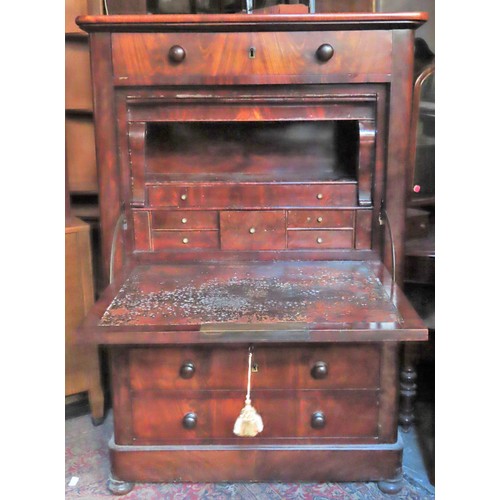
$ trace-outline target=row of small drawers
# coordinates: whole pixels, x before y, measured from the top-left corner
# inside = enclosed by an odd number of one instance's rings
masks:
[[[200,249],[219,248],[226,250],[278,250],[283,249],[334,248],[345,249],[354,248],[355,211],[351,210],[298,210],[224,211],[147,211],[135,210],[134,221],[136,249],[140,251],[196,248]]]

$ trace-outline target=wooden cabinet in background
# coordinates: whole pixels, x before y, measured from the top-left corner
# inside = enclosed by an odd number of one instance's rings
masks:
[[[95,155],[95,147],[94,126],[92,117],[85,115],[66,116],[66,146],[69,190],[73,193],[95,193],[97,190],[97,171]]]
[[[66,171],[69,203],[72,215],[79,217],[91,225],[92,254],[94,265],[94,286],[98,294],[108,282],[101,265],[102,259],[99,246],[100,236],[99,232],[100,220],[98,206],[98,195],[93,103],[88,35],[76,25],[75,20],[78,15],[92,14],[90,15],[103,14],[103,0],[66,0],[65,25],[65,100],[66,134],[65,138],[66,152]]]
[[[65,85],[65,104],[66,110],[77,111],[84,111],[91,113],[93,108],[89,50],[88,44],[88,40],[82,36],[74,39],[66,40],[65,75],[66,80]]]
[[[92,418],[95,424],[102,422],[104,412],[104,398],[101,383],[99,358],[97,346],[84,345],[76,341],[75,330],[87,313],[94,302],[94,292],[90,242],[89,225],[77,218],[71,217],[66,220],[65,233],[66,266],[65,279],[65,322],[65,374],[65,395],[67,396],[84,392],[88,392]]]

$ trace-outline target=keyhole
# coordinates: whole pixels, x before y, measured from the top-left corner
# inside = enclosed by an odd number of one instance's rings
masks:
[[[249,50],[249,58],[253,59],[254,57],[255,59],[256,49],[253,47],[251,47]]]
[[[251,369],[251,371],[255,373],[258,372],[259,368],[259,367],[257,363],[253,363]]]

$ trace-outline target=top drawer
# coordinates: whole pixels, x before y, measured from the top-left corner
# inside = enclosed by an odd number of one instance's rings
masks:
[[[388,31],[292,32],[199,33],[116,33],[112,34],[113,64],[115,83],[127,85],[133,84],[206,83],[210,81],[242,83],[269,80],[280,81],[279,76],[302,76],[306,82],[353,81],[362,74],[390,74],[392,38]],[[333,56],[327,61],[321,61],[317,56],[318,47],[328,43],[334,50]],[[169,59],[169,50],[177,45],[181,61],[175,62]]]

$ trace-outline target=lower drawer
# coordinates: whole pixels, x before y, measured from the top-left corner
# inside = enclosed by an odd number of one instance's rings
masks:
[[[252,440],[282,438],[343,438],[376,437],[378,418],[378,391],[371,390],[357,391],[260,391],[252,392],[252,403],[263,419],[264,430]],[[244,391],[201,391],[180,395],[176,392],[166,392],[146,391],[132,394],[132,421],[134,441],[137,444],[157,444],[187,440],[198,440],[205,441],[237,438],[233,432],[234,424],[244,404]]]
[[[348,249],[353,248],[353,230],[348,229],[346,230],[289,230],[287,233],[287,247],[290,249]]]

